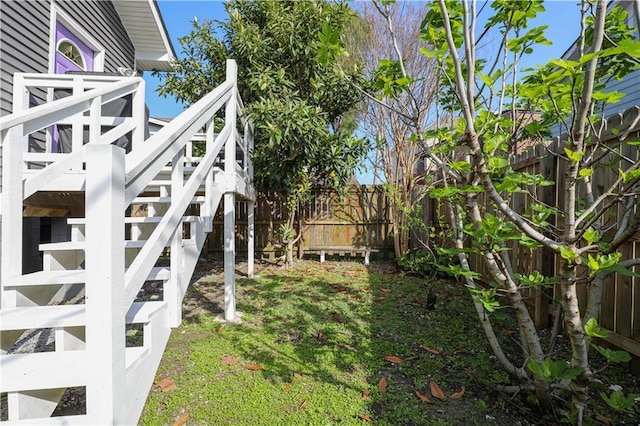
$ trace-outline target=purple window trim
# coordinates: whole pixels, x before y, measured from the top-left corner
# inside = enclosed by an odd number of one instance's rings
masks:
[[[94,71],[94,51],[90,48],[77,37],[69,30],[65,27],[58,21],[56,24],[56,39],[55,37],[56,53],[57,51],[57,47],[60,41],[64,39],[68,39],[76,45],[82,54],[84,60],[86,71]]]
[[[77,46],[83,57],[85,67],[85,71],[94,71],[94,58],[95,52],[84,43],[62,24],[56,21],[55,54],[55,62],[54,73],[59,74],[63,74],[67,71],[81,71],[82,69],[74,62],[59,52],[57,48],[60,42],[65,39],[70,41]],[[54,125],[52,131],[52,141],[51,152],[58,152],[59,133],[57,125]]]

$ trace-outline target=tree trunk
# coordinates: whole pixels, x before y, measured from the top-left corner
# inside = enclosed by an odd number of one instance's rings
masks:
[[[576,291],[576,275],[575,266],[568,261],[563,259],[561,263],[559,272],[562,297],[562,303],[564,314],[564,325],[571,344],[572,354],[571,366],[580,366],[583,370],[581,374],[570,382],[570,386],[572,394],[572,404],[577,409],[580,416],[583,411],[588,399],[588,386],[591,374],[588,359],[588,342],[586,338],[581,318]]]

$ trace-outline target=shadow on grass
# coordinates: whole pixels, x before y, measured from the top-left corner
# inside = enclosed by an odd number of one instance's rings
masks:
[[[302,262],[290,271],[274,267],[264,268],[259,279],[236,278],[237,309],[245,314],[241,326],[222,327],[211,318],[222,312],[223,274],[204,275],[190,288],[185,304],[185,323],[173,333],[158,375],[173,376],[179,389],[171,394],[151,393],[141,423],[146,424],[171,423],[186,409],[195,423],[215,424],[357,424],[370,419],[380,424],[485,424],[485,409],[479,401],[487,398],[485,389],[475,380],[473,371],[493,369],[493,363],[486,354],[487,349],[465,289],[452,282],[430,282],[400,275],[391,263],[377,263],[367,268],[360,263]],[[431,380],[442,388],[447,399],[439,400],[430,393]],[[427,404],[416,396],[416,391],[432,399],[433,404]],[[467,393],[459,399],[448,398],[465,387]],[[511,417],[500,419],[513,423]]]

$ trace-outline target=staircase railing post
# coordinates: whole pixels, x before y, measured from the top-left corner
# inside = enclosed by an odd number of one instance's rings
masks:
[[[182,301],[181,290],[183,287],[182,279],[183,271],[183,238],[182,231],[184,230],[181,222],[174,233],[171,244],[170,261],[170,271],[169,291],[164,293],[168,294],[168,298],[170,317],[170,323],[172,327],[178,327],[182,321],[181,305]],[[181,149],[172,159],[171,186],[171,194],[172,200],[176,200],[180,199],[183,191],[184,183],[184,153]]]
[[[2,250],[3,255],[0,276],[2,280],[2,288],[0,294],[0,304],[2,308],[16,306],[16,291],[7,292],[4,288],[4,280],[10,277],[22,275],[22,255],[23,237],[22,233],[23,223],[22,211],[23,203],[23,191],[22,178],[24,165],[23,158],[26,143],[26,139],[23,135],[23,126],[18,126],[3,133],[2,150],[2,169],[3,173],[2,180]],[[0,353],[6,349],[4,344],[0,344]]]
[[[248,260],[247,273],[249,278],[254,278],[254,269],[255,247],[255,201],[251,200],[247,200],[248,212],[247,236],[248,254]]]
[[[113,145],[88,144],[86,148],[86,238],[85,258],[86,280],[86,352],[94,367],[87,372],[86,405],[87,414],[95,424],[124,424],[126,412],[125,376],[126,372],[125,351],[125,314],[128,308],[124,306],[125,274],[124,232],[125,196],[125,151]]]
[[[144,142],[146,135],[145,129],[149,118],[146,117],[145,98],[145,84],[144,80],[140,79],[136,90],[132,95],[132,118],[136,124],[132,133],[132,149],[137,149]]]
[[[237,66],[234,60],[226,60],[226,80],[233,82],[233,88],[226,106],[225,115],[225,125],[231,126],[231,133],[225,144],[225,178],[227,185],[224,196],[224,272],[225,276],[224,295],[225,320],[229,322],[237,321],[235,293],[235,197],[234,192],[236,169],[236,136],[237,132],[236,125],[237,103]]]
[[[206,201],[204,205],[204,213],[205,221],[204,228],[205,232],[212,232],[213,228],[213,218],[215,214],[215,209],[217,206],[213,207],[214,189],[214,171],[212,167],[207,176],[205,183],[205,191]],[[213,145],[215,138],[214,130],[215,126],[213,117],[207,122],[206,133],[205,152],[210,153],[213,149]]]

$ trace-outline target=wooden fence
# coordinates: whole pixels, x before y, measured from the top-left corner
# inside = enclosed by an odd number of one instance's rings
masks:
[[[640,357],[640,278],[611,274],[605,283],[599,324],[612,332],[606,340],[618,347]],[[539,201],[551,206],[563,206],[566,193],[562,178],[566,169],[566,161],[559,160],[558,156],[549,153],[564,154],[564,141],[558,139],[546,147],[538,146],[512,158],[512,167],[515,171],[542,175],[548,180],[555,182],[553,186],[527,188]],[[545,249],[532,251],[515,243],[511,243],[511,260],[516,270],[524,275],[536,269],[545,276],[554,277],[558,272],[558,259],[552,251]],[[559,298],[559,291],[557,287],[550,289],[532,289],[526,296],[537,325],[541,327],[549,326],[554,305]],[[622,165],[615,154],[610,154],[598,161],[593,174],[594,191],[599,194],[617,178],[619,168],[623,169],[632,165],[627,161]],[[448,228],[445,208],[432,199],[425,199],[423,205],[427,225],[442,229]],[[623,260],[640,257],[640,233],[636,233],[634,237],[619,249]],[[530,210],[531,204],[536,201],[533,196],[527,193],[513,194],[511,205],[519,214]],[[585,309],[588,283],[587,272],[584,268],[580,272],[578,295],[581,309]],[[621,206],[616,206],[605,216],[603,230],[612,227],[621,217]],[[473,270],[477,271],[485,277],[490,276],[485,264],[479,255],[470,255],[470,262]],[[617,122],[608,123],[609,127],[626,129],[635,117],[634,113],[617,116]],[[637,161],[640,157],[640,153],[637,146],[625,146],[622,154],[632,161]],[[561,232],[563,225],[563,217],[552,217],[547,220]],[[630,134],[627,140],[639,140],[640,132],[636,127],[636,131]],[[611,232],[605,233],[605,237],[612,237]],[[635,272],[640,273],[640,267],[636,267]]]
[[[379,250],[376,255],[386,257],[393,254],[393,244],[388,216],[388,202],[383,190],[379,186],[365,185],[353,185],[348,188],[346,197],[341,197],[334,192],[319,189],[314,191],[310,201],[301,208],[301,219],[297,225],[303,229],[302,245],[304,249],[323,247],[366,247]],[[255,247],[257,256],[272,259],[282,254],[282,250],[277,246],[277,232],[286,219],[286,207],[283,200],[274,194],[259,194],[255,208]],[[247,254],[247,204],[239,200],[236,204],[236,250],[239,255]],[[208,239],[208,251],[212,256],[222,252],[223,242],[223,218],[219,211],[214,220],[214,228]]]

